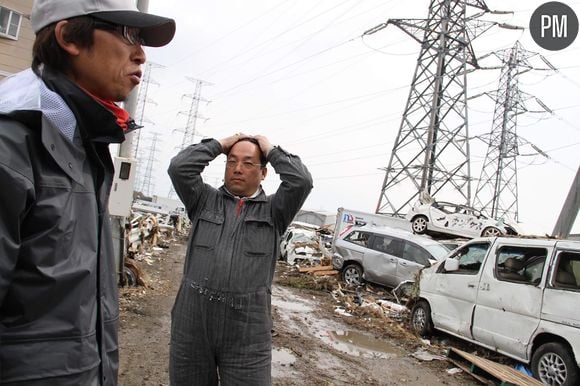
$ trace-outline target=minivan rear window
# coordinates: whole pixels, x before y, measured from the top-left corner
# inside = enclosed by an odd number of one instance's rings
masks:
[[[376,251],[388,254],[389,255],[398,257],[402,257],[403,253],[403,244],[402,240],[387,236],[383,235],[374,234],[371,239],[371,243],[370,248]]]
[[[497,251],[497,255],[495,271],[496,276],[499,280],[516,282],[518,283],[536,285],[540,283],[542,276],[547,255],[547,251],[545,248],[514,246],[504,246]]]
[[[560,252],[558,256],[553,283],[554,287],[562,289],[576,290],[580,290],[580,253],[576,252]]]

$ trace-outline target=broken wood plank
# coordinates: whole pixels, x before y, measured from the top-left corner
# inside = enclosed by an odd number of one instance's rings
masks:
[[[483,384],[489,386],[495,386],[496,384],[492,381],[490,380],[473,373],[469,367],[465,365],[465,364],[453,359],[449,358],[447,358],[448,361],[454,364],[454,365],[481,382]]]
[[[308,267],[299,267],[298,270],[299,272],[306,273],[317,271],[326,271],[333,270],[332,266],[328,265],[329,266],[325,266],[319,265],[320,266]]]
[[[542,386],[541,382],[515,369],[469,353],[460,350],[455,348],[450,348],[448,352],[448,357],[460,357],[472,363],[470,373],[473,376],[476,372],[481,376],[483,371],[484,372],[499,380],[503,384],[507,384],[519,386]]]
[[[315,271],[311,272],[312,275],[317,276],[325,276],[338,275],[339,273],[339,271],[335,270],[328,270],[322,271],[318,270],[320,271]]]

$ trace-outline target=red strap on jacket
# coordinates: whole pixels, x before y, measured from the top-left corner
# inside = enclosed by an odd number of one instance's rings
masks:
[[[239,199],[236,210],[236,217],[239,217],[240,214],[243,206],[244,204],[244,200],[240,199]]]

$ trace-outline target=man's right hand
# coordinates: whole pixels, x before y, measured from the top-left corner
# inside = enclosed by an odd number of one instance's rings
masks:
[[[233,145],[241,139],[250,137],[252,137],[243,133],[237,133],[233,135],[219,140],[219,142],[221,145],[223,153],[225,154],[229,153],[229,151]]]

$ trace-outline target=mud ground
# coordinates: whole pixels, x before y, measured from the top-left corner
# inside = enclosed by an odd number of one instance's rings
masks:
[[[409,332],[404,319],[392,319],[369,311],[352,309],[351,317],[335,312],[337,306],[346,305],[331,292],[339,287],[335,279],[315,278],[292,272],[284,263],[279,262],[273,291],[273,316],[274,320],[272,373],[273,385],[477,385],[477,381],[466,373],[449,374],[446,370],[455,367],[444,359],[445,348],[440,339],[428,344]],[[119,385],[132,386],[154,386],[169,385],[168,371],[170,314],[181,277],[186,239],[169,241],[167,249],[156,248],[150,255],[141,256],[136,262],[146,286],[120,289],[120,356]],[[441,358],[430,361],[418,360],[412,354],[423,351]],[[347,302],[346,307],[353,307],[352,302]]]

